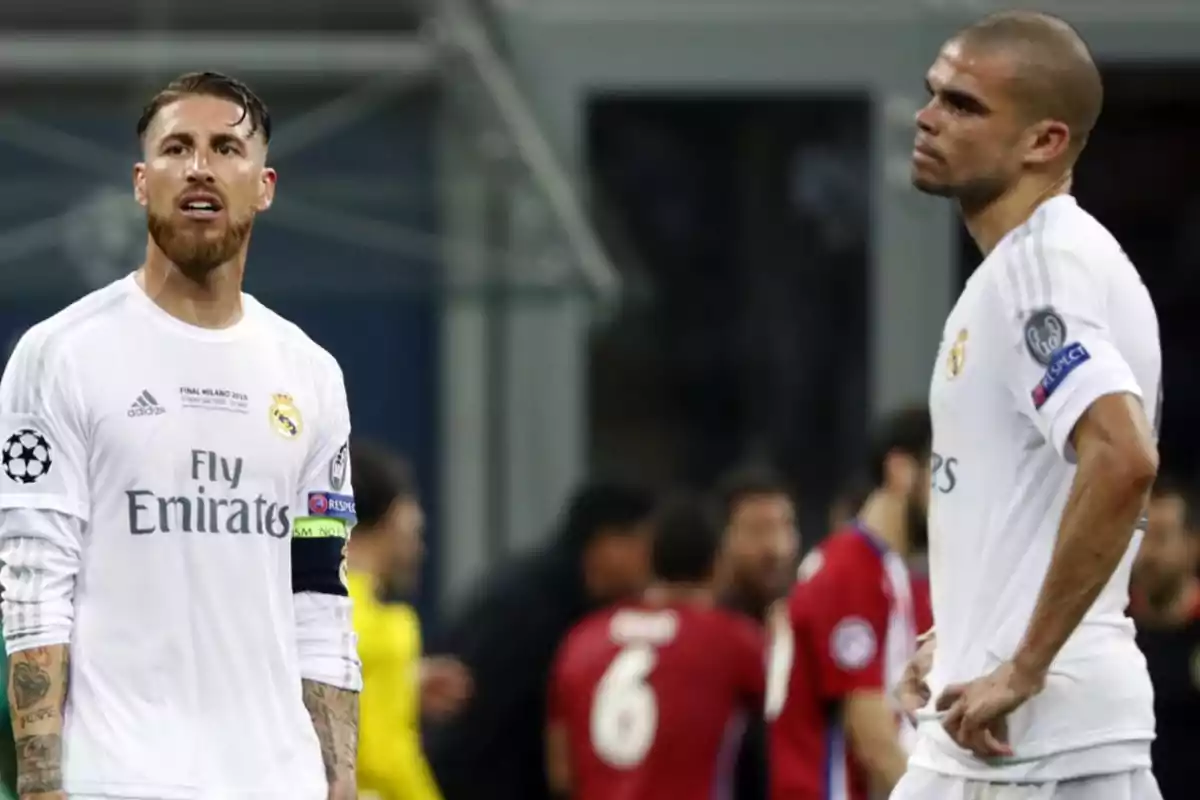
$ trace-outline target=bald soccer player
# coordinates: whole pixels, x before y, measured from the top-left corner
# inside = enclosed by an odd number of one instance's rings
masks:
[[[918,190],[956,199],[970,233],[984,255],[945,324],[930,388],[933,439],[929,561],[936,635],[916,749],[892,800],[1160,800],[1150,768],[1150,745],[1155,733],[1151,683],[1126,609],[1131,565],[1141,537],[1139,524],[1158,465],[1156,426],[1160,417],[1161,359],[1155,309],[1139,275],[1111,234],[1070,197],[1072,171],[1100,114],[1103,84],[1080,35],[1061,19],[1030,12],[1009,12],[988,17],[947,41],[926,76],[930,100],[919,112],[911,175]]]

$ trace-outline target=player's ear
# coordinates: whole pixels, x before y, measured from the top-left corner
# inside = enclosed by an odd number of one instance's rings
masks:
[[[268,210],[273,204],[277,182],[277,173],[275,169],[265,166],[261,173],[258,197],[256,208],[260,212]]]
[[[1044,164],[1052,162],[1064,156],[1072,146],[1072,139],[1069,127],[1064,123],[1054,120],[1043,120],[1031,126],[1027,134],[1028,142],[1025,159],[1026,164]]]
[[[148,203],[145,185],[145,180],[146,166],[144,162],[137,162],[133,168],[133,188],[136,202],[142,207],[146,207]]]

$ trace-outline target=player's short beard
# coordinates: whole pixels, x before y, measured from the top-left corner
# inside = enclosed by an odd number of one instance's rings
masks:
[[[1006,182],[1001,178],[989,176],[974,179],[961,183],[935,182],[914,177],[912,181],[914,188],[923,193],[935,196],[955,199],[965,211],[985,207],[1001,196],[1007,187]]]
[[[200,232],[191,233],[172,223],[169,218],[150,211],[147,216],[149,233],[158,247],[183,274],[192,280],[200,281],[213,270],[234,258],[245,244],[253,224],[253,216],[240,219],[231,217],[223,236],[213,239]]]

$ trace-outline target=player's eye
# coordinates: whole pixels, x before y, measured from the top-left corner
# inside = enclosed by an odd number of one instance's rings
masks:
[[[943,94],[943,101],[948,108],[953,112],[959,114],[983,114],[986,110],[980,103],[970,96],[953,92],[948,92]]]
[[[222,143],[217,146],[216,149],[219,154],[226,155],[233,155],[239,152],[238,148],[233,143]]]
[[[177,155],[183,153],[185,148],[180,144],[170,144],[163,148],[163,153],[169,155]]]

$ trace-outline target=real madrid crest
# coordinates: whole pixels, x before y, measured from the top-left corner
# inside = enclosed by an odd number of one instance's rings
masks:
[[[303,422],[301,414],[290,395],[280,393],[272,395],[273,402],[269,410],[269,417],[273,429],[284,438],[293,439],[297,438],[303,430]]]
[[[968,333],[966,329],[962,329],[958,333],[954,342],[949,351],[947,358],[947,371],[950,379],[956,378],[962,371],[965,365],[966,351],[966,344],[968,337]]]

